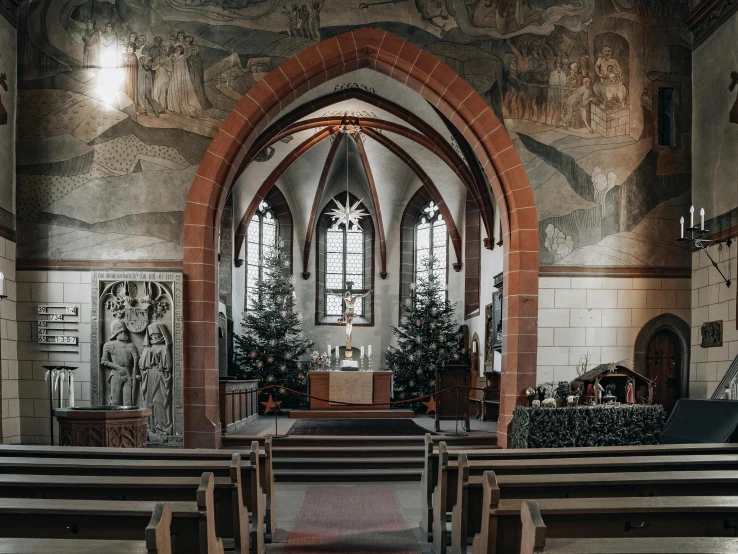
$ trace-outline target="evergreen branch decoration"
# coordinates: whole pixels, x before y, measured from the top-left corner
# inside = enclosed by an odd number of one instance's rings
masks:
[[[235,361],[238,368],[238,378],[258,379],[260,386],[276,384],[302,392],[307,391],[307,373],[309,361],[300,361],[300,357],[311,354],[313,343],[304,337],[302,329],[302,314],[294,310],[294,277],[291,273],[289,260],[283,251],[284,242],[280,241],[274,250],[263,257],[264,278],[257,283],[256,293],[250,300],[250,307],[242,316],[242,333],[235,337]],[[303,397],[276,388],[283,406],[297,407],[305,402]],[[266,399],[268,393],[262,392],[262,398]]]
[[[464,346],[464,337],[454,321],[456,304],[450,304],[446,297],[446,287],[442,279],[447,269],[430,256],[422,262],[417,269],[423,276],[410,286],[411,294],[402,307],[402,313],[398,327],[391,328],[397,341],[397,346],[390,346],[386,354],[387,367],[394,372],[394,384],[397,400],[404,400],[429,394],[435,391],[435,371],[450,361],[470,362],[469,350]],[[421,403],[416,402],[409,406],[416,410],[421,407]]]
[[[623,405],[614,407],[606,406],[554,408],[533,408],[518,406],[514,409],[510,442],[510,448],[545,448],[609,446],[650,445],[659,444],[659,437],[666,421],[666,412],[662,405]]]

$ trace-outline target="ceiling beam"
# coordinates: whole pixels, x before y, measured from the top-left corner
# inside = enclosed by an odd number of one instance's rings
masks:
[[[377,221],[380,249],[380,276],[383,280],[387,278],[386,245],[384,227],[377,189],[367,154],[360,136],[352,135],[360,157],[365,175],[366,175],[373,201]]]
[[[303,253],[303,269],[302,276],[306,281],[310,276],[309,270],[308,272],[311,247],[317,217],[320,204],[327,179],[338,149],[344,137],[344,133],[337,133],[337,134],[327,156],[318,184],[314,197],[309,220],[306,230],[306,235]]]
[[[366,135],[378,142],[398,157],[413,170],[416,175],[427,188],[437,206],[438,206],[447,224],[447,230],[453,246],[457,261],[453,266],[454,270],[458,272],[463,266],[461,238],[453,217],[445,201],[433,181],[414,159],[404,150],[390,139],[370,128],[365,128],[363,131]]]
[[[252,199],[247,209],[239,222],[234,238],[234,264],[239,268],[242,264],[244,259],[237,258],[238,254],[243,246],[246,235],[247,227],[257,208],[266,195],[282,174],[307,151],[333,134],[338,131],[338,125],[333,127],[327,127],[304,141],[289,153],[285,157],[270,174],[260,187]]]

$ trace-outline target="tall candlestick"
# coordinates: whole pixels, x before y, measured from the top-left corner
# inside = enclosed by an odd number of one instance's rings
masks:
[[[0,296],[4,295],[4,275],[1,271],[0,274]]]
[[[705,212],[704,208],[701,208],[700,212],[701,220],[701,231],[704,231],[705,227],[704,228],[705,218]]]
[[[335,355],[337,362],[340,358],[340,347],[338,346],[336,346],[335,351]]]
[[[330,344],[328,344],[327,349],[328,357],[330,358],[332,354],[332,349]]]
[[[477,351],[477,345],[476,341],[473,341],[472,346],[472,351],[475,355]]]
[[[680,220],[681,234],[681,238],[684,238],[684,217],[681,217]]]
[[[372,345],[368,345],[368,357],[372,358]]]
[[[364,346],[361,346],[360,349],[360,357],[363,358],[364,356]]]
[[[695,210],[693,204],[690,208],[690,228],[694,228],[694,212]]]

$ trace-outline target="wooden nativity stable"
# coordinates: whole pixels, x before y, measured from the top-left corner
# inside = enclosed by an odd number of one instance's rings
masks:
[[[648,403],[648,395],[649,381],[646,377],[635,370],[633,360],[622,360],[617,362],[613,362],[599,365],[581,375],[570,384],[573,391],[579,388],[582,392],[580,404],[589,405],[598,403],[595,398],[596,385],[598,380],[603,389],[601,404],[608,401],[623,403]],[[629,381],[633,383],[634,393],[629,400],[627,387]],[[616,398],[614,400],[608,397],[608,393]]]

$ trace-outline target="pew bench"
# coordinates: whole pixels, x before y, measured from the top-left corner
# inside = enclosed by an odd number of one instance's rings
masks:
[[[88,500],[155,501],[183,502],[192,500],[202,480],[195,477],[128,477],[106,476],[54,475],[0,474],[0,496],[4,498],[22,498]],[[249,553],[250,536],[249,515],[244,503],[241,479],[241,456],[235,453],[232,458],[231,477],[214,477],[214,506],[216,534],[228,544],[228,539],[233,542],[232,549],[239,553]]]
[[[490,500],[484,505],[484,476],[469,476],[465,456],[458,458],[461,467],[456,496],[456,503],[453,507],[450,534],[453,554],[463,554],[474,535],[480,532],[483,514],[494,507],[499,499],[620,497],[679,496],[738,496],[738,471],[710,471],[694,472],[682,471],[660,472],[624,473],[505,475],[495,476]],[[439,533],[443,534],[444,530],[440,528]]]
[[[144,530],[151,520],[152,514],[160,503],[154,502],[107,501],[57,500],[24,498],[0,498],[0,538],[76,539],[93,540],[141,540],[145,534]],[[173,554],[223,554],[223,544],[215,532],[213,495],[214,479],[212,473],[204,473],[195,495],[196,501],[168,503],[171,513],[170,533]]]
[[[95,458],[136,459],[187,460],[199,460],[203,461],[221,459],[230,460],[235,452],[246,456],[249,451],[244,449],[193,449],[147,448],[143,449],[96,447],[75,447],[24,445],[0,445],[0,457],[41,457],[91,459]],[[267,435],[264,440],[264,448],[259,451],[258,461],[260,477],[259,482],[265,496],[264,509],[264,516],[267,534],[273,535],[276,530],[276,524],[273,461],[273,443],[271,435]]]
[[[154,508],[151,519],[144,532],[144,540],[100,540],[66,539],[62,540],[52,539],[24,538],[0,538],[0,554],[37,554],[41,553],[70,554],[172,554],[171,545],[170,529],[172,516],[170,506],[166,503],[157,503]]]
[[[520,554],[692,554],[732,554],[738,551],[738,538],[708,537],[693,538],[689,537],[680,537],[594,538],[571,538],[547,539],[547,529],[540,512],[538,504],[534,501],[524,501],[521,507],[522,536]]]
[[[61,474],[83,476],[148,477],[161,478],[199,476],[205,471],[211,472],[217,477],[231,478],[232,468],[232,460],[226,459],[198,460],[160,459],[128,459],[123,463],[119,460],[108,458],[79,459],[71,458],[49,458],[3,457],[0,461],[0,475],[16,474],[55,475]],[[259,455],[258,444],[254,440],[249,454],[250,460],[248,464],[241,463],[242,503],[250,514],[252,550],[258,554],[265,551],[264,501],[259,479],[258,462]]]
[[[738,520],[738,496],[711,497],[699,496],[688,497],[673,496],[669,497],[635,497],[547,499],[535,499],[546,522],[547,534],[553,538],[590,538],[600,540],[604,538],[656,537],[736,537],[736,528]],[[481,531],[474,537],[472,554],[505,554],[521,551],[521,507],[525,500],[515,499],[500,499],[494,509],[488,510],[483,519]],[[492,492],[491,472],[485,475],[485,498]]]
[[[641,456],[738,454],[738,444],[724,443],[708,444],[674,444],[639,446],[604,447],[548,448],[511,450],[491,447],[487,448],[471,447],[472,448],[446,447],[450,459],[454,460],[462,451],[469,459],[500,460],[524,460],[566,458],[581,458],[605,456],[612,457]],[[421,499],[422,513],[420,527],[428,533],[428,540],[431,540],[433,523],[433,492],[438,483],[438,463],[441,446],[445,441],[434,444],[431,434],[425,434],[424,469],[421,482]]]

